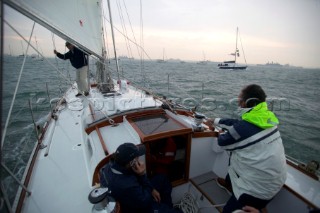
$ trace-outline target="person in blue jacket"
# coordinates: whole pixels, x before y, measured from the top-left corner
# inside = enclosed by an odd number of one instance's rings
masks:
[[[70,60],[71,64],[76,70],[76,80],[78,88],[78,94],[75,96],[79,96],[83,94],[87,96],[89,93],[89,88],[87,80],[88,71],[88,67],[87,54],[82,51],[69,42],[66,42],[66,46],[69,50],[67,53],[63,54],[60,53],[55,50],[54,51],[54,55],[55,53],[58,58],[65,60]]]
[[[207,124],[210,126],[219,126],[223,130],[218,137],[218,145],[230,153],[228,172],[226,179],[218,178],[216,183],[231,191],[232,195],[224,207],[223,212],[228,213],[238,209],[242,209],[245,206],[250,206],[259,210],[263,209],[280,190],[284,184],[286,179],[286,160],[281,137],[277,125],[280,123],[274,113],[268,110],[265,91],[258,85],[252,84],[244,87],[241,91],[238,97],[238,104],[241,109],[241,119],[224,119],[220,118],[212,119],[208,119]]]
[[[145,155],[145,150],[144,146],[136,146],[132,143],[124,143],[119,146],[114,154],[110,162],[103,167],[100,171],[100,184],[104,187],[108,187],[114,199],[120,203],[121,213],[152,213],[156,212],[161,213],[172,213],[181,212],[178,210],[173,208],[171,197],[172,186],[165,175],[156,175],[150,182],[146,174],[146,169],[145,164],[141,161],[139,161],[139,156]]]

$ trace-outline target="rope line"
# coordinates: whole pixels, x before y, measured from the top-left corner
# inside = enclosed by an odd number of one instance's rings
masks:
[[[180,202],[176,204],[174,204],[174,208],[178,208],[182,210],[183,212],[184,213],[198,213],[199,209],[198,204],[197,204],[195,199],[190,192],[186,192],[183,196]]]

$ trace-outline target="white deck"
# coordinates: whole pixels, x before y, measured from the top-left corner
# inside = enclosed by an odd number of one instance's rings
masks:
[[[92,206],[88,204],[87,196],[91,190],[91,186],[89,179],[91,178],[88,174],[87,164],[84,155],[84,133],[81,119],[83,111],[72,111],[65,109],[60,112],[58,120],[55,123],[49,154],[45,157],[46,148],[39,151],[38,159],[34,167],[33,173],[29,187],[32,193],[25,201],[25,205],[22,212],[43,213],[51,213],[61,212],[58,206],[63,207],[63,212],[90,212]],[[51,133],[48,132],[46,139],[48,139]],[[49,143],[45,139],[44,144]]]
[[[88,107],[89,102],[93,103],[98,109],[110,115],[132,109],[146,108],[159,106],[160,102],[156,101],[152,98],[148,97],[144,94],[128,88],[124,94],[116,96],[115,101],[113,98],[105,97],[94,89],[91,90],[91,96],[75,98],[76,90],[68,90],[65,96],[67,107],[60,107],[57,121],[51,120],[49,127],[43,142],[44,145],[48,145],[51,140],[49,151],[46,148],[39,151],[38,157],[34,167],[30,183],[28,187],[32,192],[31,196],[26,197],[22,212],[41,213],[51,213],[61,212],[62,207],[64,212],[91,212],[93,205],[88,202],[88,195],[92,189],[91,185],[93,172],[99,161],[105,157],[98,137],[95,131],[89,136],[84,131],[86,124],[92,122],[91,113]],[[125,121],[116,127],[105,127],[101,128],[102,135],[108,145],[107,146],[110,153],[114,152],[120,143],[127,142],[141,143],[136,134]],[[92,144],[91,145],[93,153],[88,157],[88,143]],[[47,151],[49,156],[44,156]],[[104,106],[99,109],[98,106]]]
[[[96,165],[106,156],[102,148],[98,134],[95,130],[88,135],[84,129],[94,121],[88,103],[95,104],[95,120],[106,119],[101,110],[109,116],[115,115],[131,109],[159,107],[161,103],[129,86],[125,92],[114,99],[110,97],[104,97],[93,88],[89,97],[75,98],[76,91],[70,90],[65,94],[67,105],[59,107],[58,117],[57,121],[51,120],[43,142],[47,146],[51,140],[50,150],[45,158],[47,148],[40,150],[34,168],[28,188],[32,192],[31,196],[26,197],[22,211],[30,213],[83,212],[91,212],[93,205],[88,202],[88,194],[92,190],[92,178]],[[203,137],[201,138],[192,138],[191,145],[189,178],[195,178],[205,173],[212,172],[222,177],[227,173],[228,154],[221,152],[214,146],[216,139],[212,137]],[[288,177],[286,184],[289,188],[320,208],[320,183],[310,178],[288,165]],[[115,127],[109,126],[101,127],[100,132],[109,153],[113,153],[121,143],[126,142],[140,143],[140,139],[138,134],[124,117],[124,121]],[[307,212],[306,204],[284,188],[268,207],[271,212],[281,209],[285,210],[292,201],[295,205],[289,212]],[[192,126],[192,119],[182,115],[177,115],[167,112],[171,116],[183,123],[188,127]],[[185,184],[174,189],[174,199],[178,201],[180,195],[185,192]],[[207,200],[202,201],[204,207],[208,204]],[[210,191],[210,184],[203,186]],[[209,212],[207,207],[201,212]],[[201,192],[195,192],[200,196]]]

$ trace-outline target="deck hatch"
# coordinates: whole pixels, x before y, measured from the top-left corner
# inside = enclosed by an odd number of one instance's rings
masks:
[[[174,130],[185,129],[185,127],[178,123],[176,121],[169,117],[165,114],[159,114],[161,115],[157,115],[142,117],[132,119],[132,120],[144,135],[150,135],[159,133],[164,132],[166,132]]]

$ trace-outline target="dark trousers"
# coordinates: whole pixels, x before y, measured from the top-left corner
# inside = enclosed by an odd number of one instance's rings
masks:
[[[240,199],[236,199],[235,195],[232,192],[232,195],[228,201],[227,202],[223,209],[223,213],[230,213],[238,209],[242,209],[245,206],[250,206],[260,210],[266,206],[271,200],[264,200],[247,194],[243,194],[238,198]],[[231,185],[231,181],[229,175],[230,174],[228,174],[225,179],[226,183]]]
[[[171,196],[172,188],[171,184],[166,175],[160,174],[158,175],[156,175],[150,180],[153,187],[160,193],[161,199],[161,203],[157,203],[156,201],[153,202],[152,207],[153,212],[162,213],[179,213],[182,211],[175,209],[173,209],[173,206]]]
[[[172,186],[166,175],[160,174],[156,175],[150,180],[150,181],[153,187],[160,193],[161,199],[161,203],[163,203],[171,207],[173,206],[172,203],[171,194],[172,190]]]

